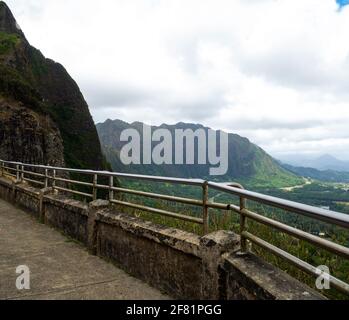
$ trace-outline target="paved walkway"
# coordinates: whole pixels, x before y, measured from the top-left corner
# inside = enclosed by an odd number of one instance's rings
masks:
[[[28,214],[1,200],[0,201],[0,299],[134,299],[138,300],[147,299],[167,299],[168,297],[141,281],[127,274],[113,265],[95,256],[90,255],[84,247],[70,240],[57,231],[38,222]],[[17,290],[16,285],[16,267],[20,265],[27,265],[30,270],[30,290]]]

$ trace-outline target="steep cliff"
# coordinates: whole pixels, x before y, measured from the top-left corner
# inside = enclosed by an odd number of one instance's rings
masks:
[[[96,130],[86,102],[76,83],[69,75],[62,65],[44,57],[41,52],[29,44],[11,12],[5,3],[0,0],[0,98],[1,118],[0,131],[1,135],[0,148],[0,157],[16,160],[29,160],[42,163],[58,157],[59,161],[71,167],[98,169],[105,169],[105,164]],[[16,150],[20,145],[23,151]],[[13,140],[13,146],[8,142]]]
[[[20,160],[26,163],[31,163],[48,164],[56,166],[64,166],[63,145],[61,137],[58,129],[51,119],[47,116],[35,112],[13,100],[6,100],[0,97],[0,159],[7,159]]]

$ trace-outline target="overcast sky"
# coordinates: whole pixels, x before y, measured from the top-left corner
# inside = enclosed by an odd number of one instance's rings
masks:
[[[40,49],[44,55],[62,63],[78,83],[88,103],[95,122],[118,118],[127,121],[143,121],[150,124],[173,123],[181,121],[200,123],[216,129],[224,129],[247,137],[278,158],[288,154],[329,153],[343,159],[349,159],[349,6],[338,12],[335,0],[92,0],[6,0],[31,44]]]

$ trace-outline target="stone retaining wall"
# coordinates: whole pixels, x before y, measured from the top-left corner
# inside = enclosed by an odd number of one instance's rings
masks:
[[[43,222],[62,231],[70,237],[86,245],[92,254],[95,254],[114,263],[127,272],[157,288],[175,298],[186,299],[322,299],[323,297],[281,271],[251,254],[239,256],[239,237],[232,232],[220,231],[209,234],[203,237],[177,229],[161,226],[117,211],[109,206],[108,201],[98,200],[87,204],[53,193],[51,189],[37,189],[2,178],[0,180],[0,197],[35,214]]]

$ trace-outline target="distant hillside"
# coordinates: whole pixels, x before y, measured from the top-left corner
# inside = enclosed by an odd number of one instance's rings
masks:
[[[62,65],[44,57],[41,52],[30,45],[8,7],[4,2],[0,0],[0,138],[0,157],[4,159],[40,163],[49,163],[83,168],[104,169],[105,165],[97,132],[87,105],[76,83],[69,75]]]
[[[284,163],[297,167],[312,168],[324,171],[325,170],[331,170],[339,172],[349,172],[349,161],[343,161],[336,158],[331,155],[325,154],[318,157],[309,157],[298,155],[291,155],[278,158]]]
[[[304,182],[301,178],[283,168],[271,157],[267,153],[257,146],[253,144],[247,139],[235,134],[229,134],[228,142],[229,144],[229,168],[227,173],[223,176],[209,176],[209,169],[210,165],[177,165],[173,164],[169,165],[132,165],[126,166],[121,163],[120,158],[120,151],[125,142],[120,142],[120,135],[123,130],[131,128],[136,129],[141,135],[143,125],[140,121],[130,124],[120,120],[108,120],[103,123],[97,124],[97,129],[102,145],[103,152],[115,171],[144,174],[191,178],[200,178],[217,179],[221,181],[238,181],[256,186],[268,186],[272,187],[291,186]],[[159,127],[152,127],[153,130],[160,128],[167,128],[174,134],[175,129],[191,129],[194,131],[201,128],[207,132],[208,128],[198,124],[193,124],[179,123],[175,125],[168,125],[164,124]]]
[[[294,173],[301,176],[311,178],[317,180],[328,182],[338,182],[349,183],[349,172],[343,172],[332,170],[326,170],[322,171],[317,169],[311,168],[301,167],[297,167],[286,164],[282,164],[282,165],[285,169]]]

